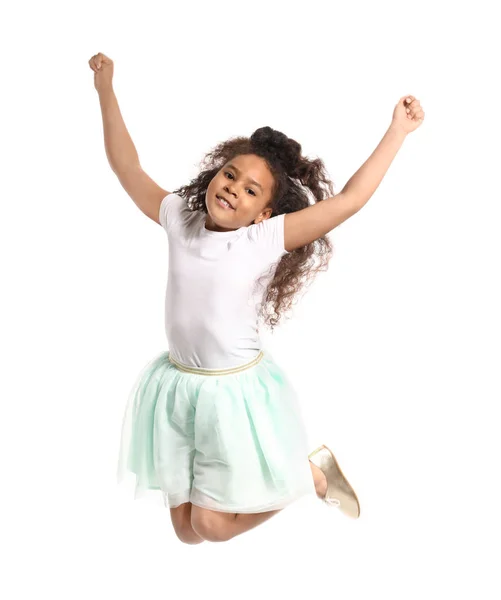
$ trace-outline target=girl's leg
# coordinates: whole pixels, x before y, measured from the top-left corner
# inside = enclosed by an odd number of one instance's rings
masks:
[[[182,504],[175,508],[170,509],[171,518],[174,529],[179,539],[184,543],[193,545],[198,544],[204,541],[193,529],[191,523],[192,505],[190,501]]]
[[[195,532],[201,539],[214,542],[226,541],[244,532],[249,530],[266,521],[283,509],[261,513],[237,514],[211,510],[193,505],[191,515],[191,524]]]
[[[244,532],[249,530],[266,521],[283,509],[259,513],[251,513],[247,514],[237,513],[228,513],[206,509],[192,504],[191,513],[191,525],[193,530],[201,539],[211,541],[226,541]],[[315,486],[316,492],[319,497],[324,497],[327,490],[327,483],[325,475],[318,467],[309,461]]]

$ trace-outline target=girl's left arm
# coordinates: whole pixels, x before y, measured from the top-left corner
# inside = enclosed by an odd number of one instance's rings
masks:
[[[321,237],[359,211],[373,195],[384,177],[407,135],[418,128],[424,120],[424,114],[419,101],[412,96],[406,95],[399,101],[394,110],[392,122],[379,144],[370,157],[350,179],[346,184],[341,192],[333,197],[322,200],[302,210],[286,214],[284,221],[285,249],[289,252],[306,245]]]

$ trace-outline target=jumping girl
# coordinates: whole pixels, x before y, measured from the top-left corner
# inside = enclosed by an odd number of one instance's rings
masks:
[[[328,264],[332,249],[326,234],[360,210],[374,194],[407,135],[419,127],[425,117],[419,101],[412,96],[401,97],[394,110],[391,124],[375,151],[336,196],[322,161],[302,156],[300,143],[269,127],[260,127],[249,137],[236,137],[221,143],[205,156],[198,177],[171,193],[159,187],[140,167],[138,155],[122,118],[112,85],[113,61],[100,52],[89,60],[102,112],[105,146],[109,163],[124,189],[142,212],[165,230],[169,248],[169,266],[165,305],[165,323],[168,348],[144,367],[130,393],[123,420],[118,469],[119,483],[128,470],[136,475],[136,498],[148,489],[160,490],[178,538],[187,544],[228,540],[260,524],[305,494],[312,493],[354,519],[361,514],[358,500],[329,447],[322,445],[308,456],[307,439],[296,393],[281,367],[261,345],[258,320],[273,329],[305,283]]]

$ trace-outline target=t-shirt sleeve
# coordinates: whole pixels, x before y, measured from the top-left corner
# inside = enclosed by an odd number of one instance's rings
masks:
[[[289,252],[284,247],[284,238],[285,214],[281,214],[274,217],[264,220],[257,224],[250,225],[247,229],[250,243],[269,256],[270,260],[274,260]]]
[[[179,223],[181,211],[186,204],[185,199],[175,193],[170,193],[164,197],[160,205],[159,218],[160,223],[164,230],[168,232],[171,227]]]

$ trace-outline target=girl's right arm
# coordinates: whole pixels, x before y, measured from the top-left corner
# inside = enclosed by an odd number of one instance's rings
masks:
[[[99,96],[102,114],[105,150],[110,165],[123,187],[141,211],[152,220],[159,224],[159,211],[162,200],[170,193],[159,186],[141,168],[137,152],[123,120],[112,85],[113,69],[113,61],[101,53],[90,58],[89,64],[94,73],[94,83]]]

